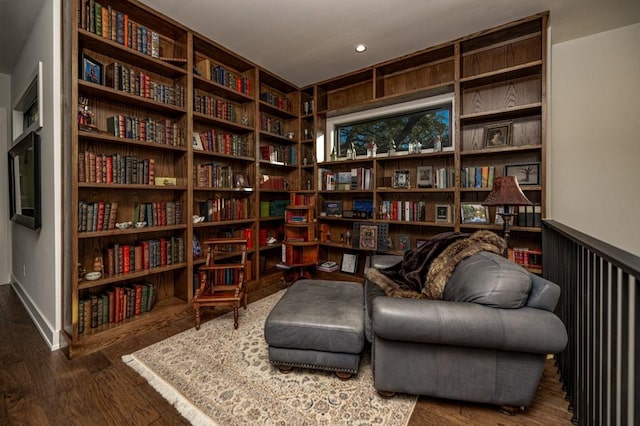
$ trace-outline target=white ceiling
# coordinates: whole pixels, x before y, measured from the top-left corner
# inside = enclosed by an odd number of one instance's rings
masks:
[[[640,22],[640,1],[635,0],[343,0],[141,0],[147,4],[268,70],[299,86],[304,86],[488,28],[546,10],[550,10],[553,42],[559,42],[634,23]],[[41,6],[45,0],[0,0],[0,73],[10,74]],[[368,44],[367,53],[356,55],[352,48],[359,42]]]

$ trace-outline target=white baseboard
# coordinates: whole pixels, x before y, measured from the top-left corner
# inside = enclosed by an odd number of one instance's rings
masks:
[[[59,331],[54,330],[46,319],[25,291],[20,282],[15,275],[11,274],[10,286],[12,286],[35,325],[51,351],[57,350],[61,348],[61,340]]]

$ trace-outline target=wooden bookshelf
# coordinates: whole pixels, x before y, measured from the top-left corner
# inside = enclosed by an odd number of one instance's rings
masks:
[[[278,268],[287,236],[286,210],[292,192],[314,196],[318,242],[301,242],[320,252],[314,257],[339,262],[344,252],[361,252],[359,274],[367,253],[342,240],[357,222],[388,225],[393,254],[398,235],[410,235],[409,246],[440,232],[450,230],[471,232],[477,229],[501,230],[494,222],[495,211],[490,211],[491,223],[480,225],[460,222],[461,203],[482,201],[490,189],[462,186],[461,170],[493,166],[496,177],[505,172],[505,166],[539,164],[537,182],[523,187],[526,195],[539,206],[540,218],[545,216],[546,54],[547,13],[540,14],[300,88],[198,33],[134,0],[75,1],[65,10],[70,52],[66,58],[71,84],[65,88],[65,128],[71,140],[69,181],[71,214],[68,242],[68,295],[64,325],[69,356],[83,355],[147,329],[168,315],[183,315],[191,306],[195,277],[204,260],[192,252],[194,237],[200,242],[225,235],[248,238],[249,292],[279,280],[284,271]],[[449,93],[453,95],[453,150],[387,157],[381,152],[374,158],[317,162],[318,143],[326,139],[327,121],[333,116]],[[79,313],[86,300],[117,287],[128,287],[143,281],[155,287],[155,303],[148,312],[91,327]],[[82,278],[80,272],[93,270],[96,257],[106,263],[105,251],[118,245],[134,249],[140,241],[163,240],[181,244],[183,251],[165,263],[133,270],[105,273],[93,282]],[[141,221],[140,205],[180,206],[179,216],[172,209],[172,220],[142,227],[116,228],[103,217],[102,224],[88,229],[81,202],[97,207],[118,202],[115,223]],[[323,174],[346,172],[370,170],[369,186],[327,189],[322,180]],[[453,171],[454,178],[443,188],[417,188],[416,169],[425,165]],[[512,228],[511,246],[538,251],[541,247],[540,227],[518,223]],[[424,211],[419,220],[400,220],[380,215],[384,205],[400,201],[413,203]],[[508,146],[486,146],[485,135],[489,126],[508,122],[511,135]],[[323,216],[325,201],[341,201],[343,211],[357,211],[366,205],[367,217]],[[408,188],[395,188],[390,184],[397,170],[410,170]],[[442,221],[436,214],[437,206],[450,206],[450,220]],[[106,9],[100,12],[100,31],[96,29],[95,8],[98,3]],[[114,160],[123,161],[124,170],[106,169]],[[155,177],[169,178],[170,186],[155,186]],[[324,241],[322,228],[330,229],[332,241]],[[93,22],[87,13],[90,3],[94,8]],[[149,43],[142,43],[142,27]],[[194,222],[193,215],[205,218]],[[153,159],[153,175],[148,171]]]

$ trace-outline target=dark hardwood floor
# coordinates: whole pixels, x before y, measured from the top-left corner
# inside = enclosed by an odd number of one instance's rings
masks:
[[[51,353],[10,285],[0,285],[0,425],[175,425],[188,424],[172,406],[168,403],[141,377],[121,361],[122,356],[194,326],[193,314],[189,311],[171,323],[163,324],[152,332],[136,336],[84,357],[68,360],[61,350]],[[510,416],[500,413],[495,407],[421,397],[411,418],[410,425],[538,425],[570,425],[571,417],[553,364],[550,359],[532,407],[520,415]],[[280,284],[252,292],[249,300],[255,300],[282,289]],[[208,310],[203,316],[204,321],[224,311]]]

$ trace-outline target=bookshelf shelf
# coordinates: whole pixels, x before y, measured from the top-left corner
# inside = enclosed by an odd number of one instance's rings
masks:
[[[103,278],[93,281],[81,281],[78,287],[79,290],[90,289],[103,286],[106,284],[111,284],[134,279],[147,277],[156,274],[160,274],[185,268],[187,263],[179,263],[160,267],[127,273],[124,273],[112,275],[104,274]]]
[[[78,239],[86,238],[107,237],[123,235],[138,234],[143,234],[172,231],[177,230],[186,229],[187,225],[182,224],[177,225],[163,226],[154,226],[139,228],[132,227],[132,228],[122,230],[120,229],[92,232],[78,232]]]
[[[132,146],[143,148],[147,148],[155,150],[163,150],[176,151],[185,153],[187,152],[187,148],[183,146],[175,146],[173,145],[142,141],[128,138],[119,138],[104,132],[98,132],[78,131],[78,137],[84,140],[98,143],[99,142]]]
[[[94,34],[86,30],[79,28],[78,30],[79,42],[88,50],[99,52],[104,55],[117,58],[125,62],[134,63],[138,66],[152,72],[174,78],[186,76],[188,72],[183,68],[179,67],[162,60],[149,56],[105,38]]]
[[[78,85],[79,91],[84,94],[110,100],[124,103],[133,106],[167,114],[181,115],[187,113],[184,107],[156,101],[152,99],[121,91],[102,85],[90,82],[79,80]]]

